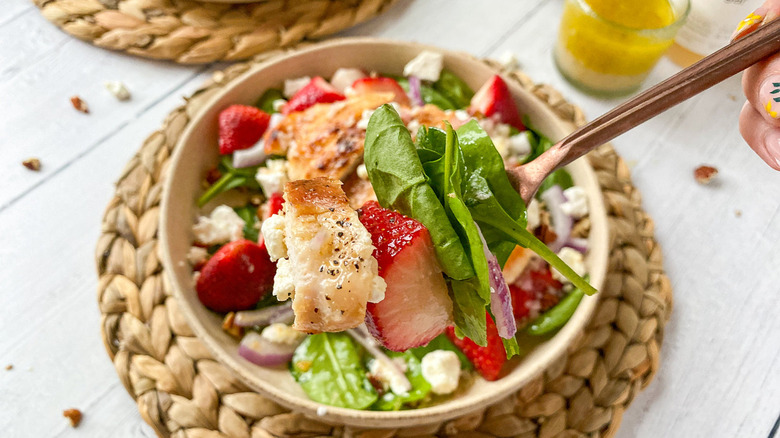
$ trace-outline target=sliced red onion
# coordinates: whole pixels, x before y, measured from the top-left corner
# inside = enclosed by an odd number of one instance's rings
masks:
[[[555,241],[548,245],[551,250],[556,253],[564,246],[566,242],[570,240],[571,232],[573,224],[573,219],[562,210],[561,205],[567,201],[560,186],[555,185],[544,191],[541,196],[544,201],[551,216],[553,229],[557,237]]]
[[[233,154],[233,159],[232,163],[234,168],[244,168],[258,165],[264,162],[266,158],[263,139],[261,138],[256,144],[249,148],[235,151]],[[284,115],[277,113],[271,115],[268,126],[266,130],[274,129],[281,121],[284,117]]]
[[[330,81],[332,86],[342,93],[357,80],[366,77],[366,75],[362,70],[351,68],[339,68],[333,75]]]
[[[383,363],[385,369],[389,372],[394,374],[395,385],[400,392],[407,392],[411,390],[412,386],[405,374],[391,358],[381,351],[376,342],[363,324],[356,329],[348,329],[346,332],[356,341],[362,346],[378,361]]]
[[[409,96],[414,104],[419,106],[423,106],[424,102],[421,95],[421,83],[420,79],[416,76],[411,75],[408,77],[409,89]]]
[[[565,243],[564,247],[569,247],[583,254],[587,253],[588,247],[588,241],[584,238],[580,238],[572,237]]]
[[[257,365],[264,366],[274,366],[286,364],[292,359],[295,350],[299,344],[282,344],[269,341],[256,332],[250,330],[242,339],[239,345],[238,354],[247,360]]]
[[[283,304],[264,308],[256,310],[240,311],[236,312],[234,320],[234,324],[241,327],[264,326],[274,323],[281,323],[290,324],[294,318],[294,314],[290,302]]]
[[[505,339],[509,339],[515,336],[517,328],[514,316],[510,292],[507,284],[504,278],[501,267],[496,257],[489,249],[486,241],[478,225],[475,223],[481,239],[483,251],[488,263],[490,279],[491,295],[490,308],[494,317],[499,336]]]

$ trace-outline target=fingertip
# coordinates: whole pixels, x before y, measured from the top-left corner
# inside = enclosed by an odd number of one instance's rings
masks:
[[[773,169],[780,171],[780,128],[773,127],[764,120],[762,115],[758,113],[750,103],[746,102],[743,106],[739,119],[739,130],[741,135],[754,152]]]

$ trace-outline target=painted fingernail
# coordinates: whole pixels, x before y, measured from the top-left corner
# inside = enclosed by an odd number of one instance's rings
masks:
[[[763,82],[759,89],[759,98],[764,107],[765,113],[774,119],[778,119],[780,116],[780,76],[770,76]]]
[[[736,29],[732,35],[731,40],[732,41],[736,40],[748,34],[760,26],[765,20],[765,12],[762,7],[751,13],[737,25]]]
[[[765,153],[762,157],[770,166],[777,170],[780,170],[780,133],[775,129],[770,129],[764,137],[764,141]]]

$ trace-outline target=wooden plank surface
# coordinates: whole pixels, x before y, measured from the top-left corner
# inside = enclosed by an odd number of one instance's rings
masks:
[[[127,437],[153,436],[118,380],[100,342],[98,309],[95,300],[96,278],[92,259],[102,212],[111,195],[113,181],[147,135],[158,128],[163,118],[219,66],[195,67],[143,60],[107,52],[71,38],[43,19],[27,0],[3,0],[0,16],[0,220],[0,262],[0,429],[3,437],[102,436]],[[644,205],[654,219],[675,293],[675,310],[667,332],[659,375],[625,414],[619,437],[767,437],[780,413],[780,235],[780,174],[769,169],[743,144],[735,125],[742,102],[739,81],[733,78],[615,140],[615,146],[633,168],[634,181],[643,193]],[[383,16],[344,33],[418,41],[489,57],[514,51],[526,72],[537,81],[551,83],[593,118],[617,103],[589,98],[566,84],[552,65],[551,53],[561,9],[560,0],[495,1],[481,7],[465,0],[403,1]],[[691,170],[703,162],[717,166],[720,172],[718,184],[704,187],[694,183]],[[131,102],[118,102],[102,88],[105,80],[123,80],[134,94]],[[72,431],[60,411],[76,406],[86,413],[81,428]],[[89,103],[92,113],[84,116],[71,109],[67,98],[77,93]],[[19,163],[28,156],[40,156],[44,167],[41,173],[28,172]],[[677,70],[666,60],[651,75],[650,82],[657,81]]]

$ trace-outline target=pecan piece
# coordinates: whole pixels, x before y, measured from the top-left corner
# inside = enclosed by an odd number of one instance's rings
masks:
[[[694,171],[694,176],[696,180],[700,184],[705,185],[709,184],[714,177],[718,174],[717,168],[711,166],[703,165],[698,167]]]
[[[78,426],[82,418],[82,414],[80,410],[76,409],[68,409],[63,412],[63,416],[69,419],[71,426],[75,428]]]
[[[87,114],[89,113],[89,110],[87,104],[78,96],[73,96],[69,99],[73,107],[78,111]]]

